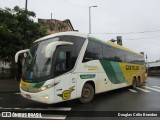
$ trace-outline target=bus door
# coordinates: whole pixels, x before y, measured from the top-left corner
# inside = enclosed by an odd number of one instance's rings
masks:
[[[72,90],[71,95],[71,99],[73,99],[77,97],[77,73],[75,72],[73,72],[71,76],[71,81],[70,86],[71,84],[70,90]]]
[[[75,87],[76,81],[75,82],[74,79],[75,78],[75,80],[77,79],[73,76],[71,72],[70,72],[72,69],[73,68],[71,64],[72,64],[71,55],[72,57],[72,51],[69,49],[65,49],[65,47],[59,47],[56,53],[54,73],[55,77],[55,82],[57,85],[55,87],[55,99],[56,101],[60,101],[72,99],[72,94],[73,92],[77,93],[75,91]],[[72,86],[71,84],[72,82]]]
[[[76,73],[68,73],[70,74],[66,74],[66,75],[55,78],[55,82],[59,83],[55,86],[55,99],[57,102],[65,100],[73,99],[77,97],[76,94],[77,96],[76,91],[77,75]]]
[[[72,92],[70,83],[71,81],[70,77],[71,79],[71,74],[65,74],[67,75],[60,76],[56,78],[55,79],[55,83],[57,83],[57,85],[55,85],[55,91],[54,89],[55,93],[54,101],[57,102],[63,101],[71,99],[71,94]]]

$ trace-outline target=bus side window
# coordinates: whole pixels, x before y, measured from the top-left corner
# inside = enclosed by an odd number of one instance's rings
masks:
[[[89,40],[89,42],[84,56],[83,61],[83,62],[87,62],[93,60],[98,60],[103,58],[102,51],[102,44],[99,43],[95,41],[91,40]]]
[[[55,66],[55,70],[56,76],[57,76],[66,72],[70,70],[71,58],[71,52],[65,51],[58,51],[58,53],[56,59]]]

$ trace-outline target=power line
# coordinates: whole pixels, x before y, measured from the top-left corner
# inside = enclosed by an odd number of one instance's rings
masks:
[[[160,30],[153,30],[151,31],[145,31],[133,32],[129,32],[115,33],[91,33],[94,34],[138,34],[149,33],[160,32]],[[160,36],[160,35],[157,35],[157,36],[143,37],[137,38],[133,38],[123,39],[126,40],[137,40],[148,39],[159,38]]]
[[[124,39],[125,40],[135,40],[148,39],[159,38],[160,36],[160,35],[156,36],[146,37],[140,38],[136,38]]]
[[[133,32],[124,32],[118,33],[119,32],[115,33],[117,32],[109,33],[91,33],[94,34],[140,34],[147,33],[160,32],[160,30],[154,30],[152,31],[145,31]]]
[[[72,5],[85,8],[88,8],[88,6],[84,6],[73,3],[66,0],[64,0],[62,1]]]

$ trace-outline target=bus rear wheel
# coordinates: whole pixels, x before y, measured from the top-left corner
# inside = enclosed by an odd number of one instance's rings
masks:
[[[87,84],[84,84],[82,91],[81,98],[79,98],[79,101],[82,103],[88,103],[92,101],[94,97],[95,94],[93,86],[91,84],[85,83]]]
[[[141,85],[140,80],[138,80],[137,83],[137,87],[140,87]]]
[[[134,90],[137,86],[137,81],[135,77],[134,76],[132,84],[132,88],[134,88]]]
[[[141,78],[142,77],[138,76],[137,85],[137,87],[140,87],[141,85]]]

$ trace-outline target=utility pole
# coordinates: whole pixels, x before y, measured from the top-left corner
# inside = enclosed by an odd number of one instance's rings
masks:
[[[26,17],[28,13],[27,13],[28,1],[29,0],[26,0],[25,7],[26,15]]]
[[[27,23],[28,11],[27,9],[28,5],[28,0],[26,0],[25,5],[25,14],[26,12],[25,22],[24,35],[24,39],[26,42],[27,32]]]

